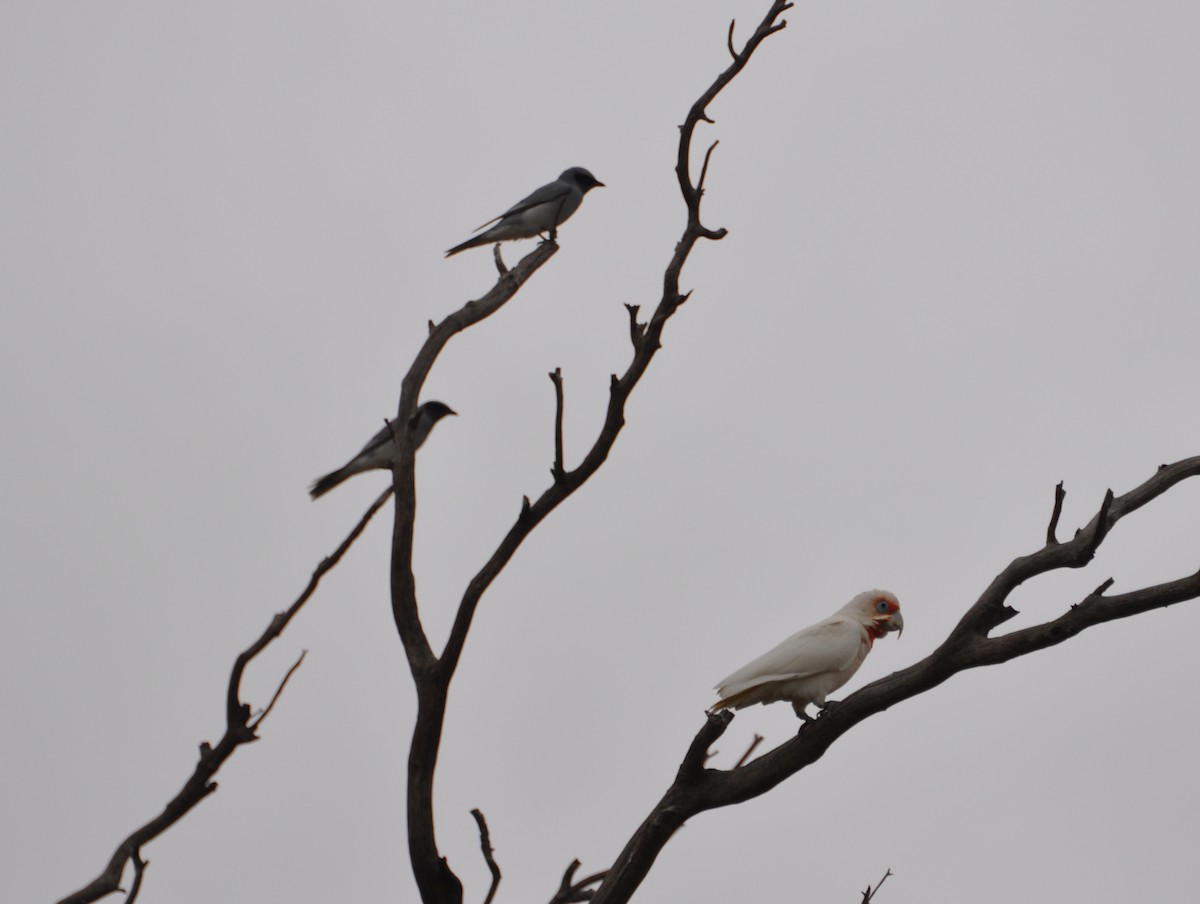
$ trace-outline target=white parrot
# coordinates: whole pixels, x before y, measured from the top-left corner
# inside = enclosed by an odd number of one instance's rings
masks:
[[[811,703],[823,709],[828,694],[845,684],[859,668],[876,640],[893,631],[903,631],[903,621],[897,597],[888,591],[870,590],[859,594],[832,616],[796,633],[769,651],[728,676],[716,686],[720,699],[711,707],[710,712],[787,700],[791,702],[797,715],[807,721],[812,719],[805,710]]]

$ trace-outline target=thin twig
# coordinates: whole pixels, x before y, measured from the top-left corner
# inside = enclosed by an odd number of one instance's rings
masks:
[[[748,760],[754,751],[763,741],[765,737],[755,733],[752,741],[748,748],[734,766],[735,769],[744,765]]]
[[[590,900],[594,892],[589,886],[597,884],[604,879],[608,871],[604,870],[592,874],[576,882],[573,876],[582,863],[576,858],[569,865],[565,871],[556,894],[550,900],[549,904],[577,904]]]
[[[564,403],[564,391],[561,367],[548,374],[555,387],[556,403],[555,432],[555,459],[551,471],[553,478],[557,483],[565,477],[564,462],[563,437]]]
[[[131,858],[134,874],[130,889],[126,899],[125,904],[135,904],[138,895],[141,887],[145,869],[149,862],[142,859],[140,851],[134,850],[131,854]]]
[[[1091,537],[1087,545],[1089,552],[1089,560],[1106,536],[1111,526],[1109,522],[1111,508],[1114,501],[1114,494],[1111,488],[1106,491],[1106,493],[1098,514],[1094,520],[1094,526]]]
[[[1058,545],[1056,533],[1061,514],[1066,493],[1064,488],[1064,484],[1061,480],[1057,485],[1055,491],[1055,500],[1051,517],[1047,531],[1047,545]]]
[[[641,306],[627,303],[624,305],[628,312],[630,323],[630,338],[635,351],[640,348],[646,329],[646,325],[639,322],[637,318]]]
[[[484,816],[480,809],[476,808],[470,811],[477,823],[480,835],[480,842],[482,853],[492,875],[492,882],[483,904],[492,904],[492,902],[502,877],[501,872],[494,858],[488,826]]]
[[[727,47],[732,59],[736,61],[738,57],[738,55],[734,48],[733,41],[736,21],[734,18],[730,23],[727,36]]]
[[[262,723],[272,710],[289,680],[295,672],[300,666],[307,654],[307,650],[302,650],[300,656],[283,677],[267,707],[249,724],[252,729],[256,729]]]
[[[889,876],[893,875],[892,871],[888,868],[885,874],[872,890],[870,884],[863,894],[861,904],[870,904],[876,893]]]
[[[704,160],[702,165],[700,177],[696,187],[698,193],[703,194],[705,182],[711,157],[720,140],[714,140],[705,153]]]

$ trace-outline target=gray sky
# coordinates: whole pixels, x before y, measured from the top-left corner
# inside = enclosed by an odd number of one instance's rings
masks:
[[[441,252],[568,165],[585,165],[604,182],[561,233],[562,250],[501,314],[450,344],[427,386],[462,415],[441,424],[419,456],[418,582],[429,631],[442,639],[459,594],[530,495],[550,479],[554,367],[566,374],[568,462],[575,463],[601,423],[609,376],[629,362],[625,301],[651,307],[684,218],[672,170],[678,122],[721,66],[729,17],[746,37],[768,2],[575,3],[41,3],[10,0],[0,8],[0,227],[3,606],[0,610],[0,716],[6,726],[0,833],[12,901],[54,900],[94,877],[123,835],[156,813],[190,773],[200,740],[216,741],[231,660],[295,595],[387,480],[368,474],[311,503],[307,483],[348,459],[395,409],[399,380],[433,319],[491,287],[495,271],[484,250],[443,261]],[[1200,452],[1196,410],[1200,213],[1200,10],[1193,3],[803,3],[718,103],[705,221],[730,237],[698,247],[683,279],[694,291],[628,409],[628,426],[604,470],[530,539],[484,601],[454,686],[436,792],[440,842],[476,902],[488,885],[470,808],[485,810],[504,877],[499,902],[546,901],[571,858],[606,867],[670,780],[720,677],[868,587],[893,589],[905,606],[904,638],[881,643],[843,694],[928,654],[999,569],[1041,543],[1057,480],[1067,481],[1066,532],[1089,519],[1107,487],[1126,492],[1163,463]],[[892,867],[879,902],[1162,901],[1193,885],[1198,807],[1192,604],[1093,629],[1064,647],[957,679],[859,726],[814,766],[754,803],[697,817],[668,846],[639,901],[849,901]],[[300,648],[311,652],[254,746],[241,750],[219,776],[221,790],[149,849],[145,902],[415,900],[403,833],[403,773],[414,700],[387,603],[388,518],[380,518],[246,682],[247,698],[261,706]],[[1119,591],[1195,571],[1200,488],[1186,485],[1120,524],[1090,568],[1023,586],[1013,627],[1052,617],[1111,575]],[[757,730],[777,745],[796,729],[788,706],[744,710],[717,747],[728,766]]]

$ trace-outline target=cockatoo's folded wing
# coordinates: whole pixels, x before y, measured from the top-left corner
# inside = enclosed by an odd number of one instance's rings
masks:
[[[799,631],[769,651],[723,679],[716,687],[721,697],[730,697],[750,688],[764,683],[805,678],[829,672],[839,672],[853,665],[856,659],[860,659],[865,636],[862,625],[853,620],[840,616],[834,617]]]

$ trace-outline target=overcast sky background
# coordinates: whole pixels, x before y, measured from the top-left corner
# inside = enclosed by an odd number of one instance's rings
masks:
[[[439,647],[461,591],[530,496],[545,488],[553,452],[553,368],[566,375],[568,464],[575,464],[600,427],[610,374],[630,360],[625,302],[652,307],[685,215],[672,172],[679,122],[727,60],[725,29],[736,16],[740,45],[768,0],[579,3],[7,2],[0,9],[0,318],[2,543],[0,847],[11,901],[53,901],[92,879],[127,833],[155,815],[192,771],[199,742],[219,739],[228,669],[387,483],[383,473],[360,476],[314,504],[305,491],[312,478],[344,463],[395,409],[400,378],[435,320],[494,284],[488,252],[441,253],[568,165],[586,165],[604,182],[560,233],[562,250],[500,314],[450,343],[426,387],[462,415],[441,423],[419,455],[418,585],[427,626]],[[469,809],[485,811],[504,878],[499,903],[548,901],[570,859],[604,869],[669,783],[719,678],[868,587],[899,594],[907,631],[879,645],[843,694],[929,654],[999,569],[1041,544],[1057,480],[1068,486],[1064,532],[1089,520],[1107,487],[1124,493],[1164,463],[1199,453],[1200,133],[1200,9],[1193,2],[802,3],[716,104],[705,222],[730,236],[697,247],[682,283],[695,291],[628,407],[628,425],[605,468],[531,537],[484,601],[453,688],[436,791],[439,841],[475,903],[489,882]],[[878,902],[1172,901],[1193,884],[1200,819],[1194,603],[1096,628],[1062,647],[954,680],[862,724],[816,764],[760,800],[695,818],[673,839],[637,898],[645,901],[852,901],[891,867]],[[387,601],[388,508],[246,680],[246,698],[261,706],[301,648],[310,652],[261,734],[219,773],[220,790],[152,846],[141,902],[416,901],[403,830],[403,780],[414,698]],[[1122,591],[1196,570],[1200,487],[1186,484],[1118,526],[1091,567],[1021,587],[1013,628],[1054,617],[1111,575]],[[757,730],[775,746],[796,730],[789,706],[740,712],[714,761],[728,767]]]

